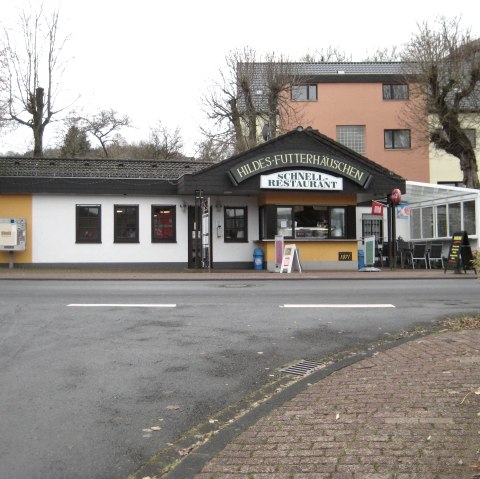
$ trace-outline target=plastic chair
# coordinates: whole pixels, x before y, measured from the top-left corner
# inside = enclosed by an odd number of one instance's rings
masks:
[[[377,248],[376,255],[380,264],[381,267],[383,267],[385,261],[385,264],[388,264],[389,254],[389,244],[388,242],[384,242],[381,244],[377,244]]]
[[[443,246],[442,244],[431,244],[428,254],[429,264],[430,268],[432,268],[432,261],[436,262],[440,261],[442,266],[442,269],[444,269],[444,263],[442,254]]]
[[[412,268],[415,269],[415,261],[424,261],[425,263],[425,268],[428,269],[428,261],[426,244],[422,243],[414,243],[413,245],[412,256],[411,255],[412,263]]]
[[[404,268],[406,263],[410,260],[411,260],[412,250],[411,244],[409,242],[402,240],[404,239],[399,239],[397,242],[397,261],[399,260],[401,267]]]

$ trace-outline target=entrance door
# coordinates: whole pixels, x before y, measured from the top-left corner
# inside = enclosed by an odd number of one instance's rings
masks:
[[[200,225],[196,217],[196,206],[188,206],[188,230],[189,234],[188,239],[188,268],[201,268],[201,255],[202,251],[201,244],[201,234]]]
[[[211,267],[211,239],[210,235],[211,227],[211,219],[209,201],[205,198],[201,198],[197,205],[188,207],[188,268],[194,268],[198,269]]]

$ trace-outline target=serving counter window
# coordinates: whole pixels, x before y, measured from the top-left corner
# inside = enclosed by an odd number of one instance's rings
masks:
[[[301,205],[289,206],[268,205],[261,207],[260,214],[261,221],[260,228],[260,239],[273,239],[277,235],[281,235],[286,238],[311,240],[334,239],[342,239],[356,237],[348,234],[348,232],[354,230],[355,225],[348,226],[348,216],[347,211],[353,208],[347,207],[336,207],[316,205]]]

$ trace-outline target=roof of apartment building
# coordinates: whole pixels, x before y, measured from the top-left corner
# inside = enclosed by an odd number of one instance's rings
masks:
[[[252,90],[254,94],[254,104],[260,111],[268,109],[268,94],[267,96],[269,78],[275,78],[275,75],[291,75],[289,80],[298,83],[339,83],[406,82],[408,78],[414,78],[418,70],[413,63],[399,62],[288,62],[273,69],[271,63],[254,63],[254,69],[248,72],[253,72],[252,79]],[[473,93],[467,98],[463,99],[460,105],[461,110],[468,112],[478,112],[480,108],[480,85],[477,85]],[[241,94],[238,102],[240,107],[244,106]]]
[[[334,63],[319,62],[315,63],[291,63],[293,73],[302,77],[308,77],[320,81],[324,80],[345,82],[354,77],[356,81],[371,81],[375,78],[395,77],[402,78],[406,75],[414,73],[408,64],[401,62],[338,62]]]

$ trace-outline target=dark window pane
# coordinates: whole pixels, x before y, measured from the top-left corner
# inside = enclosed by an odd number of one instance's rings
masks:
[[[276,234],[281,235],[285,237],[292,237],[293,233],[292,227],[293,221],[292,215],[293,209],[292,207],[277,207],[276,211],[277,223],[277,229]]]
[[[248,240],[247,235],[247,207],[225,207],[224,213],[225,237],[225,242],[244,242]]]
[[[114,205],[114,242],[131,243],[135,243],[139,241],[138,226],[138,205]]]
[[[384,147],[387,149],[392,149],[393,147],[393,131],[391,130],[385,130],[384,135]]]
[[[411,147],[410,130],[384,130],[384,149],[408,149]]]
[[[76,243],[101,243],[101,205],[76,205]]]
[[[463,212],[464,224],[463,228],[467,233],[471,235],[475,234],[476,230],[475,213],[475,201],[468,201],[463,203]]]
[[[152,242],[176,242],[176,210],[175,206],[152,206]]]
[[[317,85],[292,85],[291,90],[291,97],[293,101],[317,101]]]
[[[407,84],[383,84],[383,98],[386,100],[405,100],[409,98],[409,89]]]
[[[307,89],[305,85],[293,85],[292,88],[292,100],[297,101],[306,101],[307,99]]]

